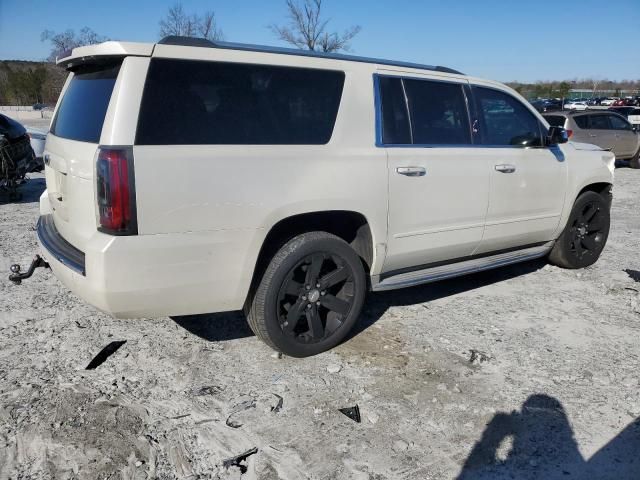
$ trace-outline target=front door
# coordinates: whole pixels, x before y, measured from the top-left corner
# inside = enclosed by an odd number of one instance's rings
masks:
[[[565,191],[567,180],[567,166],[561,147],[544,147],[543,126],[535,114],[518,99],[506,92],[488,87],[473,86],[473,92],[478,118],[479,140],[485,147],[483,154],[490,162],[490,185],[489,203],[482,242],[476,253],[481,254],[531,245],[552,240],[559,223],[565,200]]]
[[[481,241],[489,195],[489,159],[473,146],[467,100],[468,85],[461,81],[446,82],[425,75],[424,77],[401,78],[396,76],[378,76],[376,80],[378,91],[378,145],[387,150],[389,175],[389,219],[387,255],[384,266],[385,272],[428,265],[443,261],[463,258],[473,254]]]
[[[614,114],[610,114],[609,117],[610,125],[615,138],[615,144],[613,150],[616,156],[620,158],[625,158],[632,157],[636,152],[638,148],[638,134],[633,129],[631,124],[623,118]]]

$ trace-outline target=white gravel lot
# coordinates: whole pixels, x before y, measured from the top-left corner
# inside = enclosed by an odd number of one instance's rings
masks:
[[[27,264],[36,251],[35,223],[38,213],[37,200],[45,185],[41,175],[33,175],[22,202],[0,204],[0,479],[253,479],[521,479],[640,479],[640,172],[621,167],[616,173],[611,237],[600,261],[584,271],[565,271],[539,261],[411,289],[371,295],[353,338],[331,352],[307,359],[279,358],[252,335],[241,315],[235,313],[176,318],[116,320],[88,306],[62,286],[50,272],[41,269],[19,287],[6,280],[10,263]],[[127,341],[95,371],[84,368],[107,343]],[[356,423],[337,410],[358,404],[363,421]],[[245,460],[224,461],[249,451]]]

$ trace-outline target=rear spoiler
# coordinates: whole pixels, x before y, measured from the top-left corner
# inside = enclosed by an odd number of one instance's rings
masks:
[[[155,44],[147,43],[124,42],[114,41],[109,41],[103,43],[79,47],[63,52],[56,60],[57,65],[68,70],[82,64],[94,63],[111,58],[121,58],[127,56],[151,56]]]

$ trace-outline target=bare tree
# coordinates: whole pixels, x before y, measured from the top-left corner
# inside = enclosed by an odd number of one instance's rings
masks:
[[[312,51],[333,52],[343,50],[350,51],[350,42],[361,30],[360,26],[353,26],[341,33],[335,32],[328,32],[327,29],[330,19],[322,19],[321,14],[322,0],[302,0],[302,4],[296,0],[287,0],[289,24],[281,26],[273,24],[269,27],[281,40],[301,49],[307,49]]]
[[[72,29],[57,33],[50,30],[44,30],[41,35],[41,41],[48,41],[51,45],[51,51],[48,60],[55,61],[57,57],[61,56],[63,52],[70,50],[77,47],[99,43],[109,40],[108,38],[98,34],[88,27],[83,27],[78,34]]]
[[[171,36],[201,37],[210,40],[223,40],[223,35],[222,31],[217,24],[214,11],[210,11],[206,12],[201,16],[195,13],[190,15],[186,13],[181,3],[176,3],[174,6],[170,7],[166,16],[159,22],[160,28],[159,33],[160,37]]]

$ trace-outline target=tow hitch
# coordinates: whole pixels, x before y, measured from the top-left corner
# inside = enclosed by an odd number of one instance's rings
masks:
[[[21,267],[19,264],[15,264],[11,265],[10,269],[12,273],[8,279],[17,285],[21,284],[23,279],[26,279],[32,276],[36,268],[50,268],[48,263],[39,255],[36,255],[33,260],[27,271],[21,274]]]

